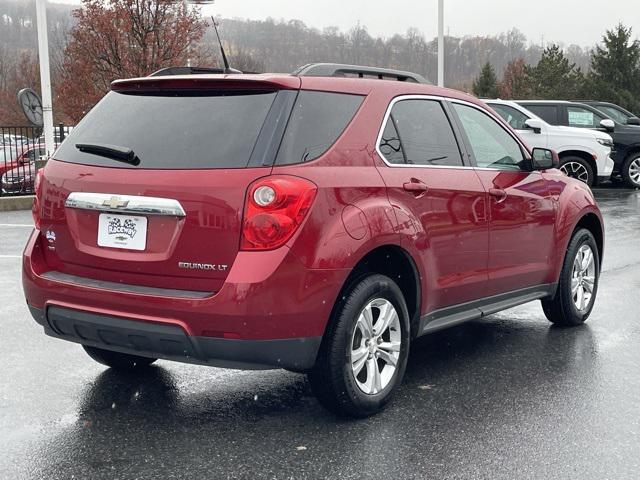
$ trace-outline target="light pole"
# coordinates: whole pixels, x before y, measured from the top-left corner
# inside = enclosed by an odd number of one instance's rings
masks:
[[[198,6],[202,5],[206,5],[213,4],[216,0],[182,0],[183,5],[187,16],[189,12],[189,5],[193,4]],[[190,39],[187,48],[187,67],[191,67],[191,44]]]
[[[443,88],[444,84],[444,0],[438,0],[438,86]]]
[[[45,146],[48,156],[52,155],[55,147],[54,143],[53,120],[51,86],[49,60],[49,52],[46,11],[46,0],[36,0],[36,16],[38,43],[38,49],[41,89],[43,121],[43,125],[45,140]]]

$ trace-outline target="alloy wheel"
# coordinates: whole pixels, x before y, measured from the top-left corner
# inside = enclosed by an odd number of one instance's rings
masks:
[[[578,162],[568,161],[560,166],[560,170],[568,176],[579,180],[585,183],[589,184],[589,174],[585,166]]]
[[[640,157],[638,157],[631,162],[629,166],[629,177],[636,185],[640,186]]]
[[[579,311],[583,312],[588,309],[594,291],[596,278],[596,266],[594,260],[594,255],[590,246],[585,244],[581,246],[576,255],[573,265],[571,281],[571,293],[574,304]]]
[[[401,330],[399,317],[392,303],[383,298],[378,298],[369,302],[360,313],[352,335],[350,361],[353,375],[359,389],[365,394],[372,395],[379,393],[390,383],[395,374],[400,357],[401,341]]]

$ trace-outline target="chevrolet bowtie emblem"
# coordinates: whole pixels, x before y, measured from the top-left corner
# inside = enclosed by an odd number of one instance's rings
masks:
[[[104,200],[102,204],[103,206],[108,207],[114,209],[126,207],[128,205],[129,201],[119,200],[121,199],[117,196],[113,196],[108,200]]]

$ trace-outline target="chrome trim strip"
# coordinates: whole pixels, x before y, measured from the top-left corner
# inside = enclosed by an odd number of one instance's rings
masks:
[[[49,271],[41,274],[41,277],[46,279],[52,281],[76,285],[89,288],[141,295],[147,295],[191,299],[202,299],[213,296],[216,292],[196,291],[172,289],[126,284],[99,280],[87,278],[55,271]]]
[[[432,100],[442,102],[460,103],[475,108],[493,118],[520,146],[526,152],[528,152],[527,147],[512,133],[505,129],[495,115],[491,112],[485,110],[470,102],[447,97],[428,95],[413,94],[409,95],[401,95],[392,99],[387,108],[376,140],[375,149],[379,156],[386,165],[393,168],[409,168],[452,169],[467,169],[486,170],[509,171],[511,170],[489,167],[479,167],[472,165],[453,166],[441,165],[396,164],[389,163],[379,147],[388,119],[395,104],[400,101],[407,100]]]
[[[71,192],[65,203],[66,207],[70,208],[110,212],[149,215],[161,215],[168,216],[185,217],[186,214],[180,203],[174,199],[151,197],[82,192]]]

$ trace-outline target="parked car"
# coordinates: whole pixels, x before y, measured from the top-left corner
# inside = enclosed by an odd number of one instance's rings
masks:
[[[0,176],[4,175],[8,171],[24,165],[28,165],[38,160],[42,156],[46,154],[46,149],[44,145],[36,145],[24,146],[18,149],[18,151],[13,151],[14,157],[10,160],[4,161],[0,161]]]
[[[525,108],[512,101],[498,100],[485,100],[527,143],[531,147],[536,147],[554,149],[560,156],[560,170],[571,177],[576,178],[592,186],[601,181],[609,180],[614,167],[614,163],[610,155],[613,147],[612,137],[606,133],[570,127],[552,126]]]
[[[640,118],[633,113],[613,103],[589,100],[581,100],[577,103],[582,103],[590,106],[598,110],[608,117],[621,124],[640,126]]]
[[[547,148],[530,150],[506,122],[483,103],[464,93],[430,86],[417,74],[355,66],[312,64],[291,74],[161,76],[115,81],[111,91],[85,117],[37,176],[33,231],[23,254],[23,284],[29,310],[48,335],[81,344],[92,359],[116,369],[144,368],[158,358],[235,368],[282,368],[305,373],[322,404],[335,412],[360,417],[374,414],[386,405],[403,378],[412,339],[533,300],[541,300],[545,316],[556,325],[579,326],[589,317],[596,297],[604,240],[603,221],[589,186],[558,171],[559,156]],[[145,119],[153,116],[153,128]]]
[[[0,178],[0,186],[2,194],[12,194],[10,195],[34,193],[34,184],[36,173],[35,163],[26,163],[4,173]]]
[[[612,154],[615,164],[612,178],[622,179],[629,187],[640,188],[640,130],[637,126],[623,125],[610,118],[591,106],[574,102],[560,101],[519,101],[518,103],[550,124],[592,129],[605,131],[612,136],[614,143],[614,149]]]
[[[62,143],[62,142],[69,134],[73,130],[74,126],[65,126],[61,132],[59,127],[55,127],[53,133],[54,133],[53,137],[54,143],[57,146]],[[46,136],[42,135],[38,138],[38,142],[44,144],[45,142],[45,137]]]
[[[27,142],[29,140],[25,137],[20,135],[12,134],[3,134],[2,137],[2,145],[10,146],[18,146],[23,144]]]

